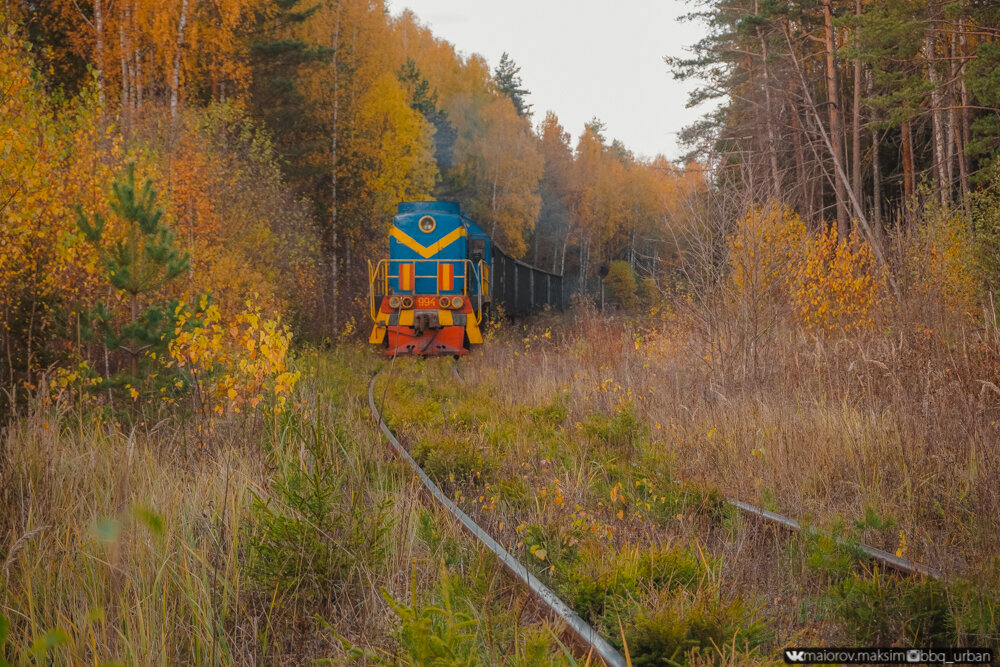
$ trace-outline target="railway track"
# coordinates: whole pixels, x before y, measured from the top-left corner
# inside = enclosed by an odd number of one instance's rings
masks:
[[[462,525],[481,544],[494,553],[504,568],[525,585],[549,612],[563,621],[571,632],[609,667],[625,667],[629,664],[621,654],[519,561],[451,500],[444,493],[417,463],[384,422],[374,397],[374,388],[381,373],[376,373],[371,379],[368,390],[369,407],[380,429],[394,450],[409,466],[437,502]],[[920,576],[942,579],[946,576],[940,571],[869,545],[837,538],[838,543],[857,548],[873,560],[888,568],[909,576]],[[736,500],[727,498],[726,503],[752,519],[792,532],[817,532],[814,528],[804,527],[795,519]],[[464,382],[456,362],[451,372],[457,381]]]
[[[527,586],[534,596],[555,616],[561,619],[575,636],[601,658],[608,667],[626,667],[627,663],[624,657],[531,572],[443,493],[406,450],[385,423],[374,400],[374,390],[378,374],[370,382],[368,392],[369,406],[377,423],[395,451],[411,468],[437,502],[456,519],[484,546],[496,555],[501,564],[517,579]]]

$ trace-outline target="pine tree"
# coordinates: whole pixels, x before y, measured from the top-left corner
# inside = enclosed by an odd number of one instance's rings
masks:
[[[290,179],[296,186],[316,169],[309,155],[315,144],[315,135],[319,132],[315,114],[311,113],[310,102],[303,90],[300,72],[303,66],[319,63],[330,56],[330,49],[308,42],[300,37],[300,26],[309,20],[320,7],[316,3],[301,7],[302,0],[271,0],[268,6],[262,6],[257,16],[256,29],[250,51],[252,77],[250,91],[250,98],[256,116],[262,119],[274,137],[277,150],[287,163]]]
[[[123,236],[108,247],[102,243],[107,220],[96,212],[91,221],[77,205],[77,223],[89,243],[94,246],[105,267],[108,283],[124,297],[128,307],[127,321],[120,323],[114,309],[101,302],[81,319],[89,323],[92,332],[98,333],[107,351],[122,351],[127,355],[129,371],[127,376],[106,377],[106,385],[115,387],[140,385],[141,362],[166,349],[173,326],[172,315],[176,307],[176,301],[157,301],[152,298],[159,290],[185,272],[189,266],[189,256],[175,248],[173,232],[162,222],[163,210],[156,205],[157,194],[148,179],[140,190],[136,188],[134,162],[127,166],[125,177],[112,185],[113,195],[109,203],[122,225]]]
[[[520,68],[510,57],[508,53],[504,52],[499,63],[494,71],[494,79],[498,90],[510,98],[519,116],[531,116],[532,105],[526,104],[525,97],[531,93],[523,87],[520,75]]]
[[[397,76],[407,91],[410,107],[422,114],[427,121],[434,127],[435,157],[439,170],[442,174],[454,165],[454,147],[458,132],[450,120],[447,112],[439,106],[437,89],[432,90],[429,82],[421,73],[413,58],[408,58],[397,72]]]

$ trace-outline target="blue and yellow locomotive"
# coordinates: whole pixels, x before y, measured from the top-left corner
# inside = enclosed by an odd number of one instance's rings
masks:
[[[387,355],[410,354],[427,356],[467,354],[472,345],[482,344],[480,323],[491,298],[489,268],[492,262],[490,238],[481,228],[463,214],[458,204],[449,202],[404,202],[399,205],[389,236],[389,257],[369,266],[370,308],[374,324],[369,342],[384,346]]]

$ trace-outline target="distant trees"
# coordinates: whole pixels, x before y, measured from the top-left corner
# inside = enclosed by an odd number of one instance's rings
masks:
[[[72,98],[89,135],[81,143],[106,164],[79,173],[89,213],[101,212],[103,193],[128,156],[158,184],[165,216],[191,264],[169,289],[179,298],[212,291],[223,308],[253,293],[260,304],[318,327],[317,334],[338,334],[351,319],[361,315],[357,297],[366,291],[365,259],[383,255],[387,228],[398,200],[437,198],[458,201],[509,253],[576,276],[576,289],[596,291],[596,267],[614,259],[625,261],[643,277],[660,274],[673,246],[670,224],[678,225],[677,192],[701,186],[663,160],[637,158],[594,123],[575,142],[550,113],[536,129],[518,66],[506,52],[492,70],[480,55],[462,56],[407,12],[393,18],[384,0],[168,0],[54,0],[44,3],[16,0],[3,5],[3,24],[22,25],[39,62],[23,65],[18,81],[43,70],[45,89],[22,108],[45,122],[22,131],[51,133],[53,156],[69,141],[59,135],[78,131],[52,102],[56,88]],[[0,177],[15,206],[31,170],[14,166]],[[27,147],[17,160],[41,160],[55,170],[49,153],[34,155]],[[16,110],[8,126],[31,123]],[[307,290],[310,298],[289,299],[295,289]],[[67,193],[58,197],[67,206],[75,200]]]

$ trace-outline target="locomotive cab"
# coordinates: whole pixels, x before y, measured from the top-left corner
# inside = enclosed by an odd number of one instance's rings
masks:
[[[375,264],[369,263],[370,310],[374,324],[370,339],[371,344],[383,345],[388,355],[411,354],[427,356],[467,354],[472,345],[482,344],[480,325],[484,306],[489,300],[489,284],[490,240],[483,230],[465,216],[456,202],[403,202],[399,206],[389,233],[389,256]]]

